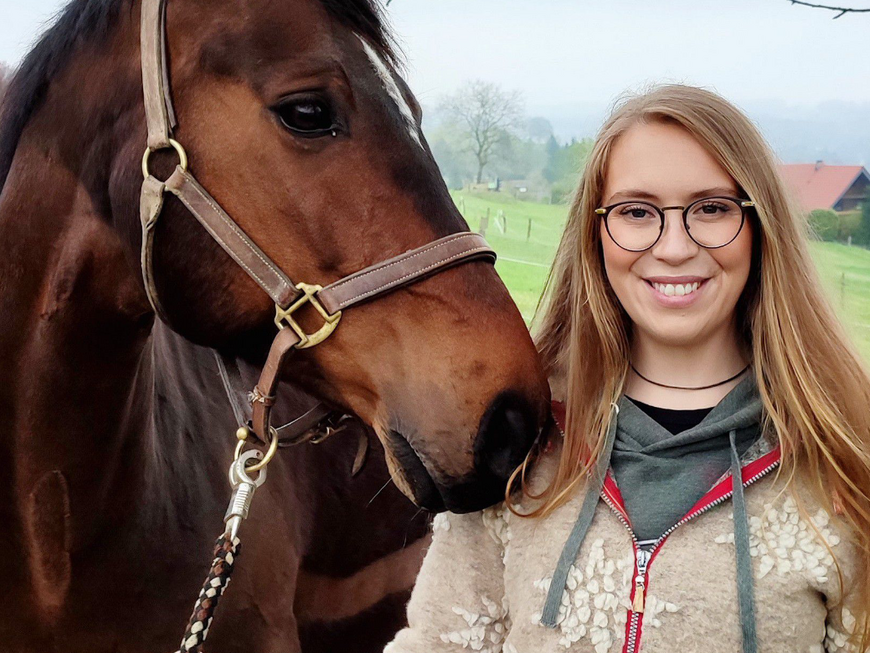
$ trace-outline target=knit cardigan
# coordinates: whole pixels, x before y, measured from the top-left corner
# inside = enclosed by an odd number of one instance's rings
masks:
[[[730,473],[725,475],[678,523],[649,557],[638,549],[613,473],[608,473],[592,524],[568,576],[555,628],[541,625],[541,614],[555,566],[583,503],[585,488],[579,486],[568,502],[543,519],[516,517],[502,504],[470,514],[441,513],[433,521],[433,536],[408,606],[408,624],[385,649],[385,653],[560,653],[565,651],[599,653],[740,652],[742,643],[737,595]],[[755,590],[758,650],[763,653],[811,653],[858,652],[848,639],[856,627],[858,551],[841,519],[815,504],[801,477],[784,493],[784,479],[776,479],[780,450],[765,437],[741,458]],[[542,455],[528,478],[533,493],[541,492],[554,472],[562,443],[556,444]],[[538,504],[524,497],[518,508],[524,513]],[[833,552],[845,582],[841,589]],[[807,517],[803,516],[794,497],[799,496]]]

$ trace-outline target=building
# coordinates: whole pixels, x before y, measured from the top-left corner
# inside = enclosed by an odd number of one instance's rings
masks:
[[[550,191],[549,186],[543,178],[535,179],[505,180],[501,182],[501,189],[516,198],[526,200],[541,202],[550,197]]]
[[[817,209],[831,209],[838,212],[858,210],[870,197],[870,173],[862,166],[825,165],[821,160],[813,164],[785,164],[779,167],[786,183],[790,186],[805,210],[810,211]]]

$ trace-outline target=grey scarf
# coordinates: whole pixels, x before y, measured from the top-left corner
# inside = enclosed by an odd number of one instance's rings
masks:
[[[759,437],[762,405],[753,376],[750,374],[739,383],[694,427],[673,435],[624,395],[620,398],[615,441],[611,459],[611,465],[635,533],[640,540],[656,539],[688,512],[691,508],[720,478],[731,466],[729,432],[735,429],[738,454],[742,456]]]

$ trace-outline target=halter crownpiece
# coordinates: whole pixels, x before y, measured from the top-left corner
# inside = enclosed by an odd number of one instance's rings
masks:
[[[253,495],[252,485],[265,479],[265,467],[277,450],[278,432],[270,423],[270,415],[282,368],[292,350],[318,345],[337,328],[344,309],[464,262],[481,259],[494,264],[496,255],[481,236],[472,232],[454,233],[359,271],[326,286],[293,281],[238,225],[191,173],[185,147],[172,137],[177,120],[172,104],[166,50],[166,0],[142,0],[140,44],[144,102],[147,131],[147,146],[142,160],[143,180],[140,197],[140,218],[142,230],[141,267],[146,294],[157,316],[168,322],[160,302],[153,274],[153,254],[155,227],[162,211],[166,192],[175,195],[212,237],[269,296],[275,304],[275,322],[279,331],[271,346],[259,380],[252,393],[252,430],[269,449],[253,465],[244,462],[254,457],[242,452],[247,442],[247,430],[239,429],[235,465],[232,526],[223,537],[236,545],[235,534]],[[168,179],[160,180],[151,174],[149,163],[153,152],[170,148],[176,151],[179,163]],[[305,304],[311,304],[323,320],[322,326],[313,333],[305,332],[292,315]],[[194,624],[196,609],[187,635],[180,651],[199,651],[208,629]],[[260,472],[257,481],[246,476],[250,472]],[[226,565],[224,558],[216,559],[215,565]],[[230,578],[227,570],[223,587]]]

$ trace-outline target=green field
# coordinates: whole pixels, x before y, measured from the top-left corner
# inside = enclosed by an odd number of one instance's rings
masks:
[[[567,207],[563,205],[548,205],[516,200],[505,194],[474,194],[463,191],[451,193],[472,230],[479,230],[482,218],[490,212],[486,238],[500,256],[495,267],[504,280],[527,322],[531,319],[544,284],[566,219]],[[861,352],[870,361],[870,250],[833,243],[812,242],[812,252],[824,284],[829,292],[830,300]]]

